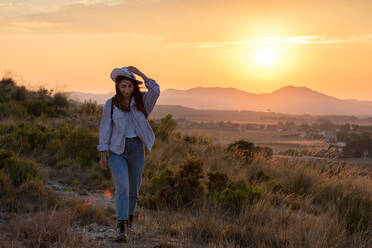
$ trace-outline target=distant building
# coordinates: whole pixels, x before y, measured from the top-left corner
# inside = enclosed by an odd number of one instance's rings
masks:
[[[337,147],[344,148],[342,147],[346,147],[347,143],[345,142],[338,142],[336,143]]]

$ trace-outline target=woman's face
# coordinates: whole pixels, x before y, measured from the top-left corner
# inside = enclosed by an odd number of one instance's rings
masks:
[[[134,89],[134,85],[133,84],[130,80],[122,79],[118,85],[118,87],[122,95],[126,97],[130,97]]]

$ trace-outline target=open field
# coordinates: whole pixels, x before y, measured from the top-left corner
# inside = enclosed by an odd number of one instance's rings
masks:
[[[294,132],[285,132],[279,133],[274,131],[258,130],[248,130],[237,132],[239,131],[218,130],[212,129],[208,130],[204,129],[194,129],[188,130],[178,129],[176,130],[184,135],[197,136],[203,136],[208,137],[217,143],[222,144],[226,144],[234,142],[238,140],[243,139],[254,143],[261,146],[267,146],[273,149],[274,153],[285,151],[289,149],[303,148],[314,149],[323,149],[327,147],[326,143],[320,140],[307,140],[295,138],[285,138],[280,136],[294,134]]]

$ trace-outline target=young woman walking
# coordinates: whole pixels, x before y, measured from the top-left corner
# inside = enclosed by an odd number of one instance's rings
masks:
[[[155,139],[153,131],[147,119],[149,114],[151,113],[160,94],[160,87],[153,79],[149,78],[134,66],[127,66],[129,67],[116,68],[112,71],[110,77],[115,83],[116,95],[105,102],[103,109],[99,132],[99,143],[97,147],[101,154],[100,165],[102,169],[107,170],[107,154],[109,159],[108,161],[115,187],[115,204],[117,223],[117,241],[127,241],[128,234],[132,227],[138,196],[145,159],[144,147],[145,145],[150,152]],[[143,79],[145,85],[148,90],[147,92],[141,92],[138,85],[143,83],[136,79],[134,73]]]

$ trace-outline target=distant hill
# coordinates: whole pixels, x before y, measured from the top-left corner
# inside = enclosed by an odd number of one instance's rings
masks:
[[[111,92],[104,94],[99,94],[89,93],[73,91],[71,92],[67,92],[68,96],[69,99],[74,100],[80,102],[88,101],[90,100],[97,101],[98,104],[104,104],[107,99],[111,97],[115,94],[115,92]]]
[[[348,100],[340,99],[317,92],[306,87],[285,86],[271,93],[257,94],[247,92],[233,88],[211,87],[198,87],[187,90],[166,89],[162,91],[157,104],[162,105],[177,105],[202,110],[240,110],[257,111],[272,112],[294,114],[329,115],[345,115],[372,116],[372,101],[368,101]],[[114,92],[103,94],[93,94],[77,92],[70,92],[70,98],[79,101],[90,99],[96,100],[99,104],[103,104],[106,99],[114,94]]]

